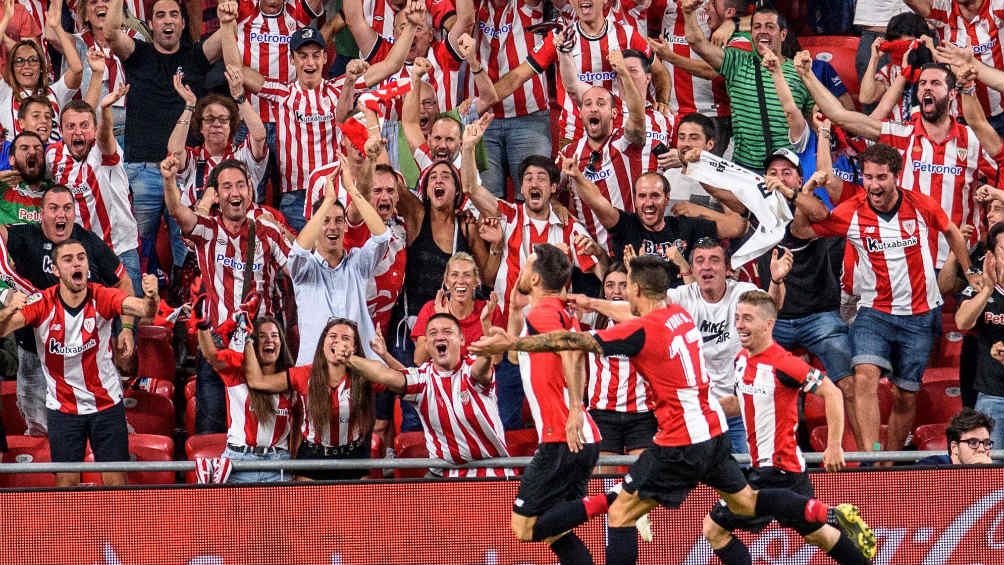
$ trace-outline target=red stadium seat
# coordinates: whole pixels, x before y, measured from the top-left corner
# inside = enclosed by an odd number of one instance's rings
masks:
[[[828,427],[824,425],[814,428],[810,434],[810,442],[814,450],[818,452],[824,452],[828,437]],[[859,451],[849,426],[845,426],[845,428],[842,446],[845,452]],[[884,443],[887,438],[887,425],[880,425],[880,441]],[[847,467],[856,467],[860,465],[855,462],[849,462]]]
[[[145,434],[129,434],[129,452],[131,461],[172,461],[174,454],[174,441],[169,437],[161,435]],[[128,484],[151,485],[175,484],[175,472],[130,472],[127,476]],[[100,473],[83,473],[81,479],[82,483],[90,483],[102,486],[103,482]],[[91,462],[95,461],[89,445],[84,461]]]
[[[370,459],[381,459],[383,456],[383,443],[382,438],[379,434],[373,433],[371,439],[371,446]],[[383,478],[383,469],[377,468],[370,469],[370,478]]]
[[[947,439],[945,435],[945,431],[947,427],[947,423],[942,423],[938,424],[929,424],[920,426],[914,431],[913,438],[913,444],[920,450],[942,450],[947,449]]]
[[[137,379],[132,386],[132,388],[156,394],[165,398],[173,402],[175,389],[173,381],[169,380],[154,378],[148,378],[142,377]]]
[[[855,60],[860,38],[855,36],[812,36],[810,37],[799,37],[799,41],[803,49],[807,50],[812,54],[813,58],[830,63],[837,72],[856,104],[860,87],[855,66]]]
[[[186,405],[185,422],[185,428],[188,436],[194,436],[195,424],[195,406],[196,402],[194,396],[189,399]]]
[[[143,377],[160,379],[173,381],[175,377],[176,363],[173,349],[171,343],[172,336],[168,329],[160,326],[142,325],[137,329],[136,344],[138,363],[138,376]]]
[[[928,367],[924,372],[922,379],[923,384],[924,383],[940,381],[958,383],[960,376],[960,371],[958,367]]]
[[[0,455],[2,463],[10,463],[51,462],[48,438],[17,435],[7,437],[8,451]],[[55,476],[50,473],[23,473],[21,474],[0,474],[0,487],[6,488],[13,487],[48,487],[55,486]]]
[[[26,429],[26,424],[20,411],[17,405],[16,388],[16,381],[3,381],[0,385],[0,418],[2,417],[3,433],[7,435],[20,435],[24,433]]]
[[[193,435],[189,437],[185,444],[186,456],[188,460],[193,461],[198,457],[214,458],[220,456],[226,448],[226,443],[227,435],[224,433],[215,434]],[[185,481],[193,484],[197,482],[194,471],[186,473]]]
[[[920,391],[917,396],[917,404],[915,425],[935,424],[946,423],[962,408],[961,390],[957,382],[949,381],[933,381],[923,383]]]
[[[804,409],[804,424],[810,432],[820,426],[825,426],[826,422],[825,415],[825,403],[822,398],[814,394],[805,394]],[[887,423],[892,404],[892,398],[891,383],[884,378],[879,381],[878,389],[879,407],[881,418],[881,423]]]
[[[196,381],[194,377],[185,384],[184,389],[184,393],[186,402],[190,402],[194,399],[196,392]]]
[[[123,401],[131,433],[146,434],[153,434],[169,436],[173,435],[175,422],[175,409],[172,401],[157,394],[141,390],[127,390]]]
[[[395,453],[397,458],[428,458],[429,454],[425,444],[424,432],[417,431],[399,433],[395,438]],[[428,468],[413,468],[411,469],[395,469],[395,478],[406,478],[423,477],[428,473]]]
[[[538,439],[536,429],[524,429],[522,430],[513,430],[504,432],[508,451],[511,457],[522,457],[533,456],[538,446]]]
[[[944,331],[937,343],[934,361],[934,366],[939,367],[949,367],[958,368],[960,364],[960,359],[962,346],[963,334],[956,329],[951,331]]]

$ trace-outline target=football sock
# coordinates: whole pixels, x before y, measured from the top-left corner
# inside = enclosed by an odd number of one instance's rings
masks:
[[[832,558],[840,565],[870,565],[871,561],[861,553],[860,549],[854,544],[855,543],[842,532],[837,542],[827,553]]]
[[[609,495],[597,495],[595,496],[587,496],[582,499],[585,509],[587,517],[592,518],[606,513],[611,502]]]
[[[750,565],[752,562],[751,556],[748,549],[742,541],[734,536],[727,545],[720,549],[715,549],[714,552],[720,559],[723,565]]]
[[[827,506],[818,501],[795,493],[787,489],[774,488],[758,490],[755,510],[756,516],[773,516],[783,524],[792,524],[804,521],[815,523],[826,523]]]
[[[549,537],[557,535],[570,530],[577,526],[586,522],[589,518],[584,501],[580,499],[557,504],[536,518],[533,528],[533,541],[541,541]]]
[[[607,565],[633,565],[636,563],[638,554],[638,537],[637,530],[634,526],[622,527],[614,527],[610,526],[607,530],[608,534],[608,544],[606,547],[606,559],[605,561]]]
[[[593,565],[593,559],[588,549],[578,536],[573,532],[569,532],[556,540],[550,546],[552,550],[559,558],[559,562],[563,565]]]

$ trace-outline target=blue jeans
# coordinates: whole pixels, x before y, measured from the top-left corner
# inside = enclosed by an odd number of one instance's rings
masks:
[[[750,454],[747,433],[744,424],[742,416],[739,416],[732,416],[727,418],[728,429],[727,433],[731,444],[732,453],[737,454]]]
[[[277,482],[285,480],[291,480],[292,476],[289,472],[284,475],[280,470],[262,471],[245,471],[239,472],[235,471],[231,473],[227,481],[229,483],[250,483]],[[251,461],[257,461],[288,460],[291,458],[288,451],[279,449],[265,455],[261,456],[250,453],[243,453],[232,449],[228,446],[221,455],[232,460]]]
[[[226,406],[226,388],[221,378],[199,352],[196,375],[196,407],[194,429],[196,434],[225,433],[227,429]]]
[[[151,245],[141,248],[155,250],[155,244],[162,216],[166,218],[174,265],[179,266],[183,264],[188,251],[181,239],[181,231],[177,224],[167,211],[164,200],[163,184],[158,163],[148,162],[124,163],[133,196],[133,209],[141,241],[148,241]]]
[[[850,339],[853,353],[852,366],[870,364],[879,367],[885,373],[891,372],[890,381],[904,391],[916,392],[920,391],[923,374],[932,348],[941,333],[941,308],[939,307],[922,314],[910,315],[892,315],[864,306],[859,312],[850,329]]]
[[[273,185],[277,189],[279,185],[278,171],[278,167],[276,159],[277,152],[276,147],[276,123],[264,123],[266,134],[266,145],[268,148],[268,165],[265,174],[256,189],[256,202],[263,203],[266,197],[266,187],[269,179],[272,179]],[[249,132],[243,120],[234,137],[234,144],[239,145],[247,136]],[[273,204],[271,202],[267,202],[268,206]]]
[[[977,398],[975,409],[993,418],[994,422],[994,428],[990,432],[990,438],[994,443],[992,449],[1000,449],[1004,448],[1004,397],[990,395],[980,392]]]
[[[529,115],[511,118],[495,118],[487,129],[483,137],[488,164],[487,170],[481,172],[482,185],[497,197],[504,198],[506,194],[506,179],[507,173],[512,180],[516,195],[520,194],[521,179],[519,175],[519,167],[526,157],[533,155],[551,156],[552,147],[550,133],[549,112],[540,111]]]
[[[297,232],[302,230],[306,223],[304,216],[305,190],[299,190],[282,194],[279,207],[287,222],[292,229]]]
[[[778,319],[774,325],[773,338],[778,344],[789,351],[801,347],[807,350],[821,360],[830,380],[835,382],[852,375],[849,334],[848,328],[836,311],[829,311],[794,319]]]
[[[142,297],[143,295],[141,284],[141,277],[139,253],[137,249],[133,249],[124,252],[117,256],[126,271],[132,283],[133,287],[134,295]]]

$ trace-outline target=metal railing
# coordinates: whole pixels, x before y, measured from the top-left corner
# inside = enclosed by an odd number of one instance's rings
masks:
[[[451,469],[456,468],[474,468],[525,467],[531,462],[532,457],[506,457],[480,460],[463,465],[454,465],[440,459],[419,458],[323,460],[232,460],[232,470],[237,471],[255,471],[282,470],[295,472],[302,470],[396,469],[431,468]],[[0,464],[0,474],[27,473],[128,472],[195,472],[195,461],[124,461],[118,462],[55,463],[51,462],[7,463]],[[945,450],[933,451],[847,452],[844,457],[847,462],[912,462],[934,455],[945,455]],[[612,466],[631,465],[638,456],[622,455],[618,456],[601,456],[597,464]],[[822,463],[823,453],[804,453],[807,464]],[[1004,450],[990,451],[991,458],[996,462],[1004,461]],[[733,455],[740,464],[749,464],[749,455]]]

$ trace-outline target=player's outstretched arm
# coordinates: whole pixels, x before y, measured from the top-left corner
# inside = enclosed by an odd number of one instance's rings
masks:
[[[588,351],[598,354],[603,353],[599,344],[590,333],[570,331],[556,331],[515,339],[499,328],[493,328],[490,334],[469,345],[469,349],[473,354],[483,355],[499,353],[509,350],[529,352]]]
[[[842,392],[825,375],[815,389],[814,394],[823,398],[825,405],[825,415],[828,428],[828,436],[827,443],[824,453],[824,468],[830,472],[841,470],[845,465],[842,444],[844,432],[844,406]]]
[[[391,369],[376,361],[353,355],[348,359],[347,366],[356,373],[361,375],[368,380],[374,383],[384,385],[393,392],[399,394],[404,392],[406,384],[405,375],[399,371]]]

